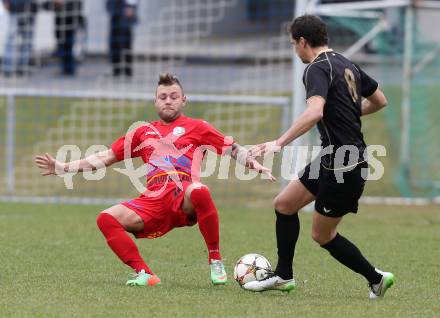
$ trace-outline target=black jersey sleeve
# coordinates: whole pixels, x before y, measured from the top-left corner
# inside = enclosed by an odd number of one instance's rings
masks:
[[[326,69],[319,66],[315,64],[311,64],[305,71],[304,76],[304,83],[306,91],[306,99],[307,99],[313,96],[320,96],[327,100],[327,96],[330,84],[330,74]]]
[[[356,66],[358,70],[359,70],[361,82],[361,95],[364,97],[368,97],[370,96],[377,90],[378,86],[378,82],[372,78],[367,74],[357,65]]]

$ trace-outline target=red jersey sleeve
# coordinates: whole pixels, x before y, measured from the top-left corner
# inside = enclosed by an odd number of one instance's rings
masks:
[[[136,147],[140,146],[139,132],[139,128],[134,130],[130,131],[125,135],[116,140],[111,144],[111,148],[113,151],[118,161],[121,161],[125,159],[138,157],[141,156],[141,151],[135,151]]]
[[[215,148],[216,152],[221,155],[225,153],[225,151],[235,142],[231,136],[225,136],[211,125],[205,121],[202,121],[200,125],[200,129],[202,144],[207,146],[211,146]]]

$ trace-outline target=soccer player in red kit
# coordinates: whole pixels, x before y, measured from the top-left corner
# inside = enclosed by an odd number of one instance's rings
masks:
[[[226,284],[227,278],[220,252],[219,241],[219,228],[218,213],[207,186],[200,182],[199,177],[201,162],[207,149],[222,155],[229,155],[240,163],[267,175],[268,179],[274,180],[270,170],[262,166],[256,161],[248,156],[248,151],[235,143],[231,137],[226,137],[205,121],[184,116],[182,112],[186,102],[186,98],[179,80],[171,74],[162,74],[157,85],[155,104],[160,120],[139,126],[114,142],[110,149],[79,160],[66,163],[58,162],[48,154],[36,156],[36,163],[43,171],[42,175],[48,175],[96,169],[130,158],[139,157],[145,162],[147,174],[146,187],[139,197],[111,207],[101,212],[97,218],[97,224],[106,239],[109,246],[116,255],[136,272],[135,278],[127,281],[127,285],[133,286],[161,284],[159,277],[153,273],[141,256],[135,244],[127,232],[132,233],[137,238],[158,238],[176,227],[191,226],[197,223],[207,246],[212,284]]]

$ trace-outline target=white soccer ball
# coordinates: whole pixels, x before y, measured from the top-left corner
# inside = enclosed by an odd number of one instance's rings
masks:
[[[257,254],[248,254],[243,256],[239,259],[235,265],[234,270],[234,278],[238,283],[241,286],[249,282],[261,280],[267,277],[268,274],[272,273],[272,269],[270,264],[268,260],[264,256]]]

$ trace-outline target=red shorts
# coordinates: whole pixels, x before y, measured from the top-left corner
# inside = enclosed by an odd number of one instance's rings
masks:
[[[141,195],[140,197],[120,203],[137,213],[142,219],[144,223],[144,229],[142,232],[134,233],[136,238],[145,238],[154,239],[162,236],[176,227],[192,226],[198,222],[195,215],[190,216],[184,213],[182,209],[184,195],[187,188],[192,182],[183,181],[182,184],[183,188],[182,190],[174,183],[168,184],[164,190],[157,196],[149,196]]]

